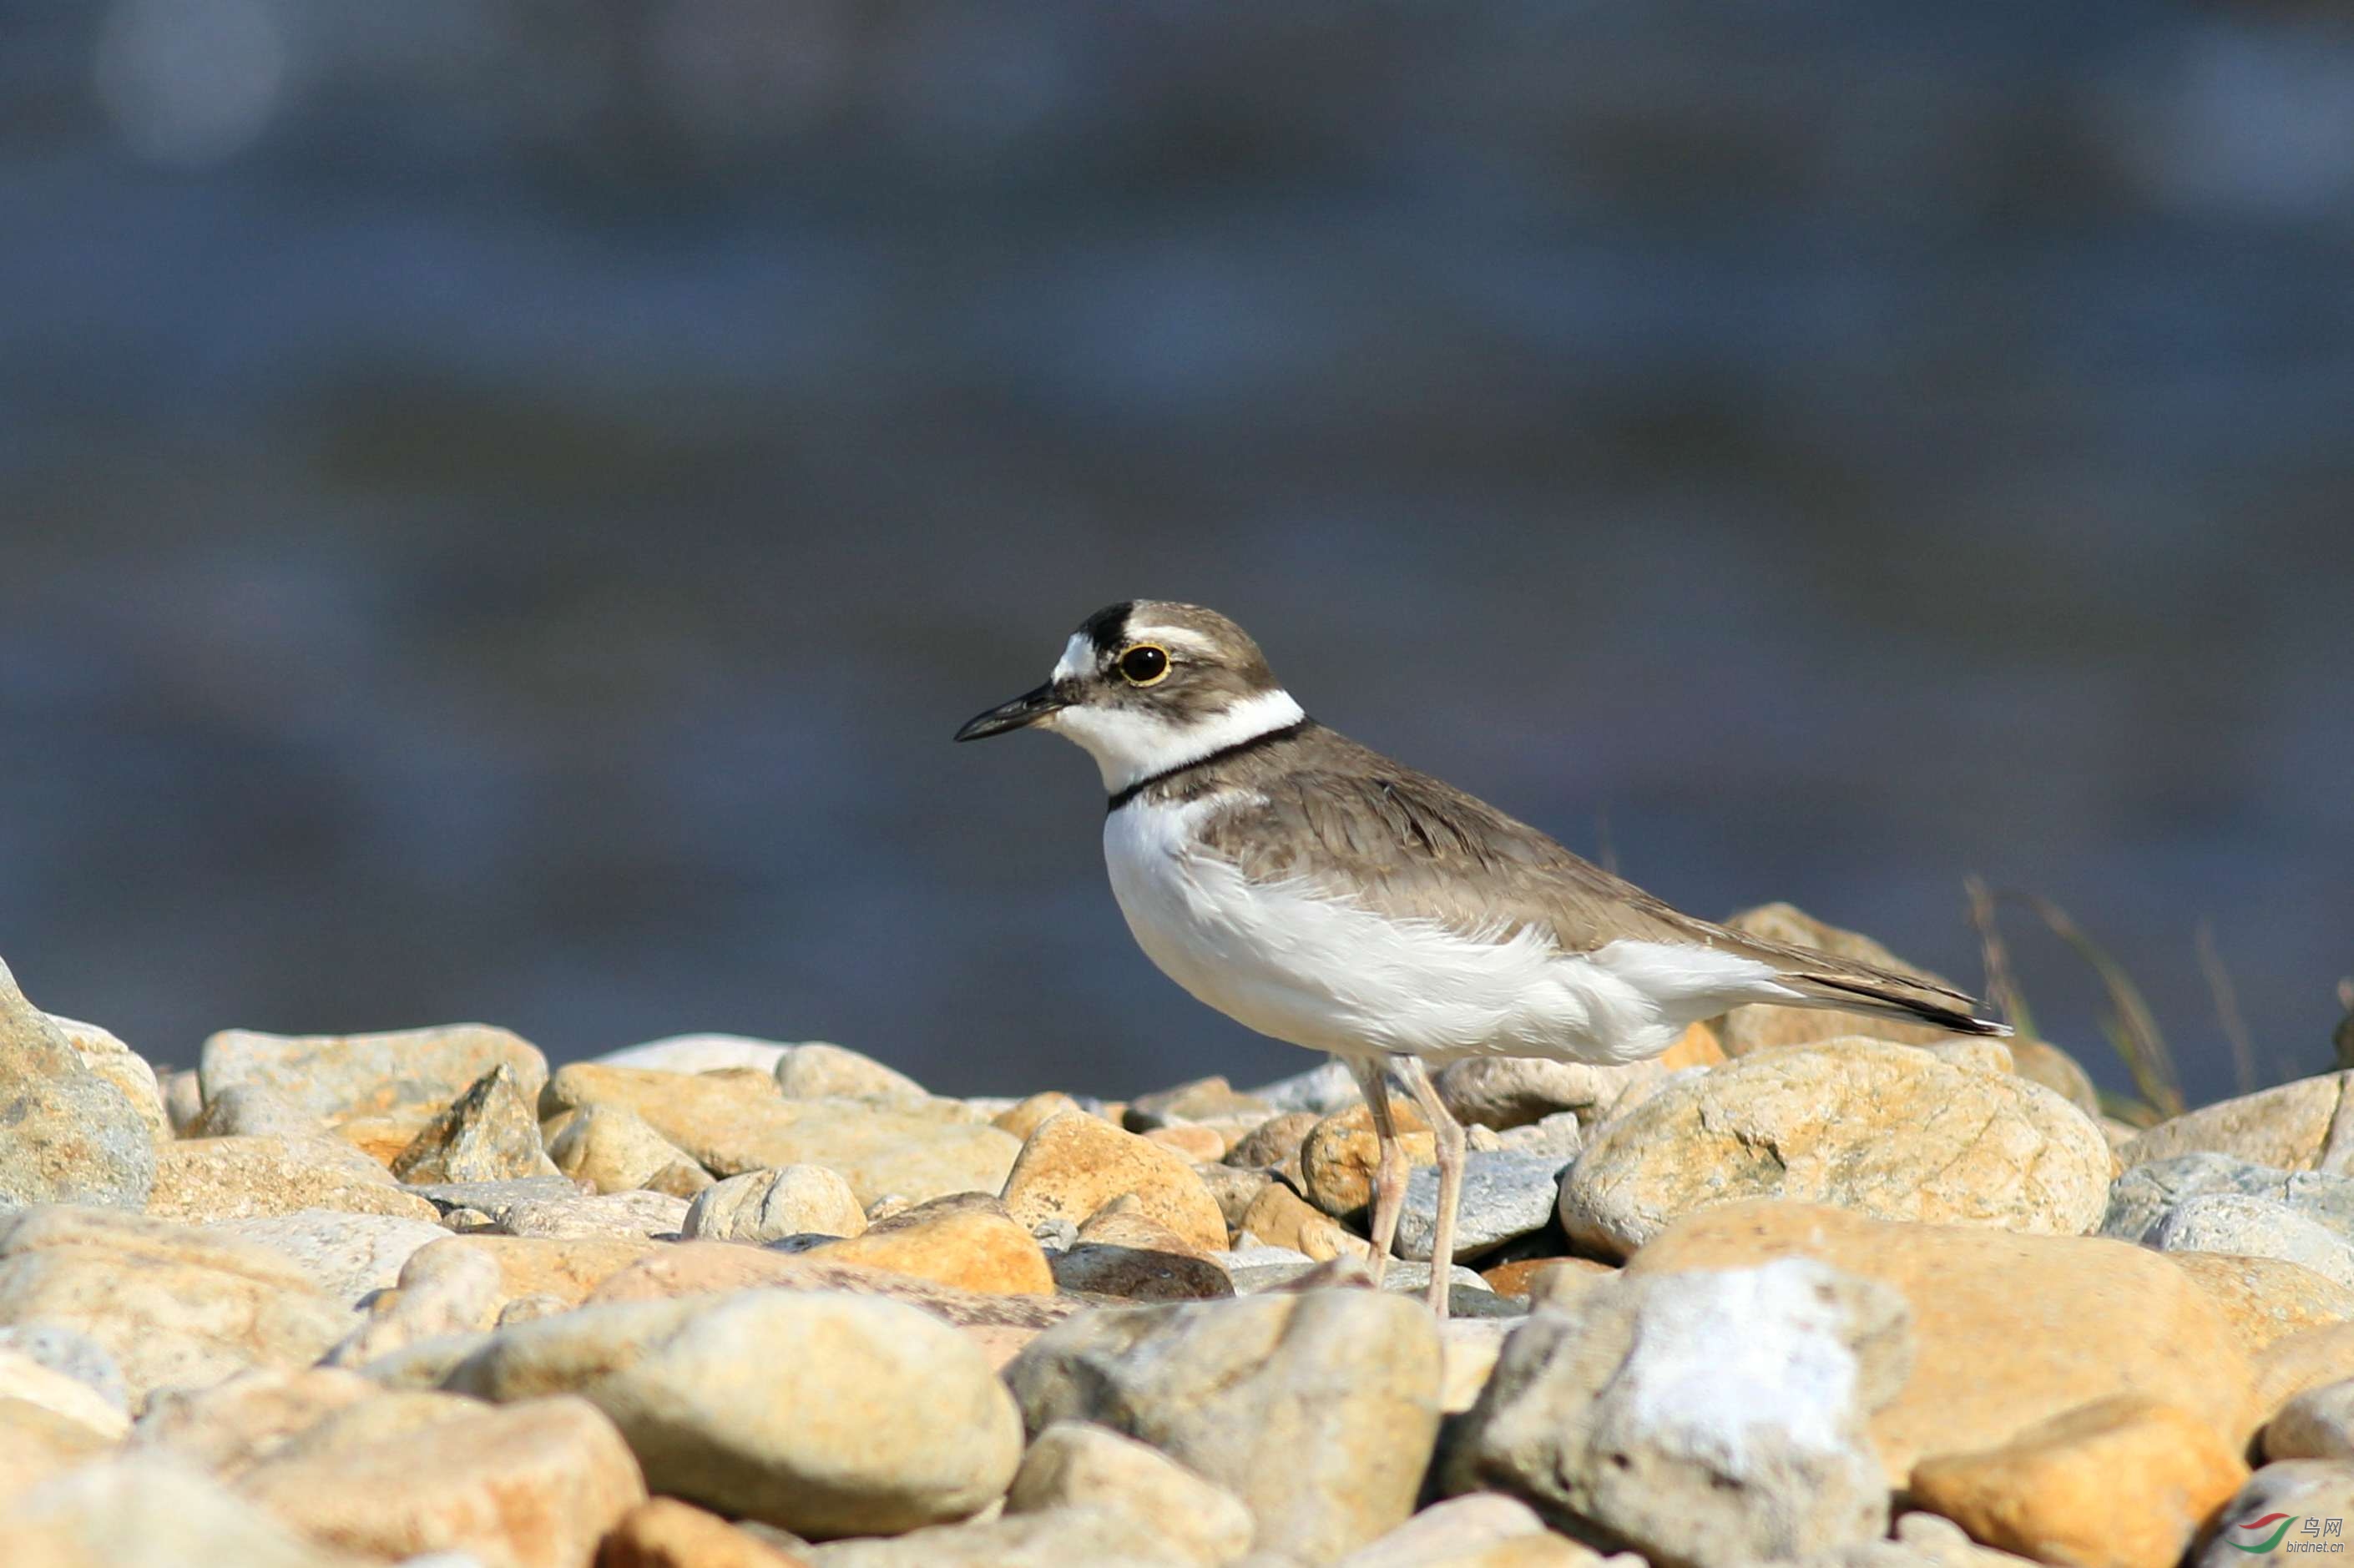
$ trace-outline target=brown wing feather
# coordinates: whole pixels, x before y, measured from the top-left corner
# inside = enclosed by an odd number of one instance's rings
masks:
[[[1681,913],[1636,886],[1574,854],[1549,836],[1444,782],[1401,765],[1331,731],[1317,729],[1283,751],[1248,759],[1225,777],[1197,784],[1199,792],[1241,787],[1256,796],[1202,824],[1205,841],[1255,880],[1299,877],[1395,917],[1425,919],[1463,934],[1506,938],[1531,925],[1542,928],[1565,951],[1584,952],[1619,938],[1705,943],[1746,952],[1755,941]]]
[[[1745,935],[1682,913],[1629,882],[1577,856],[1551,837],[1455,788],[1317,726],[1295,742],[1188,785],[1186,795],[1241,787],[1256,796],[1202,824],[1204,840],[1256,881],[1297,877],[1394,917],[1426,920],[1466,936],[1502,940],[1527,927],[1541,929],[1564,952],[1586,952],[1620,938],[1705,946],[1768,961],[1829,1007],[1856,1007],[1878,1001],[1943,1022],[1969,1019],[1970,997],[1942,986],[1817,949]]]

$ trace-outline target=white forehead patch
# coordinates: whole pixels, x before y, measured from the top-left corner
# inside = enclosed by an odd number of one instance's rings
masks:
[[[1181,627],[1127,626],[1125,641],[1155,643],[1173,652],[1182,652],[1204,659],[1214,658],[1218,652],[1214,642],[1196,632]],[[1050,679],[1059,681],[1093,673],[1097,662],[1097,652],[1091,635],[1081,631],[1071,636],[1063,655],[1052,672]]]
[[[1071,636],[1061,659],[1051,673],[1050,680],[1058,681],[1073,678],[1091,672],[1094,665],[1094,649],[1091,638],[1085,631]]]

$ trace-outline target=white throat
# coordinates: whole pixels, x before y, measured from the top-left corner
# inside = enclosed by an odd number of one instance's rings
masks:
[[[1173,724],[1155,715],[1132,710],[1079,705],[1059,710],[1043,723],[1087,751],[1097,764],[1106,790],[1114,794],[1154,775],[1200,760],[1218,751],[1301,722],[1305,713],[1287,692],[1278,689],[1246,698],[1209,716],[1184,725]]]

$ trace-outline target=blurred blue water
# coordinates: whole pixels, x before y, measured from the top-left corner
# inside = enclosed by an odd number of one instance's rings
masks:
[[[1081,615],[1133,594],[1200,599],[1242,618],[1319,716],[1491,798],[1701,913],[1785,896],[1976,984],[1964,874],[2058,899],[2135,973],[2204,1098],[2234,1083],[2191,939],[2211,920],[2270,1077],[2325,1065],[2335,979],[2354,968],[2354,751],[2346,630],[2354,574],[2354,36],[2341,13],[2189,5],[1378,8],[478,4],[440,0],[122,0],[6,11],[0,111],[0,950],[35,997],[182,1063],[215,1026],[345,1030],[474,1015],[514,1025],[562,1058],[691,1027],[843,1039],[951,1090],[1132,1090],[1206,1071],[1272,1075],[1297,1058],[1200,1010],[1134,953],[1101,880],[1093,769],[1050,740],[950,750],[959,719],[1037,680]],[[2090,976],[2024,924],[2013,935],[2038,1014],[2108,1082]]]

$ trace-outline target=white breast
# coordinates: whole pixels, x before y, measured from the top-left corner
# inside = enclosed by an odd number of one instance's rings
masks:
[[[1527,1055],[1605,1063],[1640,1059],[1661,1053],[1690,1023],[1743,1001],[1787,999],[1766,964],[1702,948],[1619,940],[1586,955],[1562,955],[1547,938],[1527,928],[1507,940],[1476,941],[1428,922],[1394,920],[1294,882],[1253,885],[1229,863],[1197,848],[1193,828],[1207,815],[1237,803],[1228,796],[1172,806],[1138,800],[1107,817],[1104,843],[1112,888],[1134,937],[1153,962],[1195,997],[1258,1032],[1300,1045],[1346,1055],[1398,1052],[1435,1060],[1478,1054]]]

